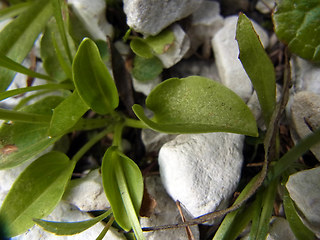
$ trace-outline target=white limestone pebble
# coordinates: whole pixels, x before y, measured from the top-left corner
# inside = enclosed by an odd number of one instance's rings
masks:
[[[222,83],[229,88],[239,95],[246,103],[251,96],[253,92],[253,88],[251,82],[244,69],[241,62],[238,58],[239,53],[239,49],[238,44],[235,38],[236,36],[236,28],[238,17],[236,16],[232,16],[226,18],[224,22],[224,26],[216,33],[212,40],[212,45],[220,78]],[[257,24],[253,22],[253,25],[264,47],[268,46],[269,40],[267,33]]]
[[[165,28],[176,21],[186,17],[195,11],[201,4],[204,0],[165,0],[161,1],[155,0],[124,0],[124,11],[127,17],[127,24],[136,31],[141,33],[146,36],[151,35],[156,35],[162,31]]]
[[[159,162],[161,179],[166,190],[173,200],[179,200],[190,214],[195,217],[211,212],[226,204],[234,192],[238,184],[240,177],[243,159],[242,150],[244,136],[230,133],[210,133],[206,134],[199,134],[179,135],[173,140],[163,145],[159,153]]]

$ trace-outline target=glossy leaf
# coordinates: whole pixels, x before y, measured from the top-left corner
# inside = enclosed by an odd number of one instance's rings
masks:
[[[291,229],[295,236],[298,240],[311,240],[316,239],[312,231],[310,230],[304,225],[299,216],[292,200],[286,188],[285,190],[284,188],[283,204],[286,217],[289,223]]]
[[[275,107],[276,100],[275,93],[276,95],[275,73],[273,65],[271,61],[267,55],[250,21],[244,14],[240,14],[239,16],[237,28],[236,38],[238,42],[240,52],[239,57],[257,93],[260,105],[261,106],[265,122],[268,125]]]
[[[143,82],[152,80],[159,76],[160,73],[162,72],[163,68],[162,62],[156,57],[148,58],[144,58],[137,56],[135,56],[133,64],[133,68],[132,73],[135,79],[136,79]]]
[[[295,53],[301,57],[312,61],[319,62],[320,60],[320,33],[319,29],[320,23],[320,4],[318,0],[281,0],[277,2],[277,6],[273,16],[274,27],[277,37],[286,44],[287,44],[291,52]]]
[[[44,150],[49,146],[59,139],[55,137],[51,138],[50,139],[48,133],[49,123],[36,123],[38,124],[30,123],[11,122],[2,124],[0,131],[0,169],[9,168],[16,166],[26,161],[40,153]],[[39,101],[32,105],[27,106],[21,109],[21,112],[39,114],[50,117],[54,108],[64,99],[56,96],[51,96]],[[13,151],[6,151],[6,147],[14,146]]]
[[[65,154],[58,152],[51,152],[42,156],[35,161],[22,172],[13,185],[5,199],[0,210],[0,219],[5,232],[5,235],[9,237],[15,236],[24,232],[34,225],[33,218],[41,218],[46,216],[51,213],[62,197],[66,186],[72,174],[75,164],[75,162],[69,160],[69,159]]]
[[[50,1],[44,0],[37,0],[24,12],[6,26],[0,33],[0,52],[16,62],[21,63],[28,54],[40,32],[42,31],[47,21],[52,15],[52,7]],[[15,74],[13,71],[4,68],[0,68],[0,74],[1,78],[0,85],[0,92],[6,90],[13,78]]]
[[[34,219],[33,221],[40,226],[46,231],[53,233],[57,235],[72,235],[77,234],[91,227],[97,223],[101,221],[110,215],[113,212],[110,210],[98,216],[88,220],[77,222],[56,222],[39,219]]]
[[[253,136],[257,136],[258,134],[255,120],[250,110],[237,94],[233,92],[219,83],[204,77],[192,76],[182,79],[174,78],[166,80],[154,88],[146,100],[146,107],[153,111],[154,115],[151,120],[147,118],[142,107],[136,104],[133,109],[138,118],[151,128],[157,131],[169,133],[194,133],[217,132],[231,132]]]
[[[175,37],[172,31],[168,29],[164,30],[162,32],[155,36],[150,36],[145,39],[145,41],[153,51],[157,54],[162,54],[166,52],[170,47],[173,43],[175,39]]]
[[[72,68],[73,72],[74,81],[77,89],[80,96],[87,105],[96,112],[100,114],[106,114],[111,112],[117,107],[119,103],[119,99],[117,89],[113,80],[107,68],[103,62],[100,56],[98,48],[92,40],[86,38],[81,43],[75,57]]]
[[[111,205],[116,222],[125,230],[129,231],[132,227],[138,240],[144,238],[139,224],[138,217],[142,201],[143,193],[143,181],[141,172],[136,164],[117,149],[117,147],[110,147],[106,152],[104,156],[101,170],[104,189],[107,197]]]
[[[131,48],[134,53],[139,56],[145,58],[152,58],[153,56],[152,50],[149,46],[143,39],[139,38],[135,38],[131,40],[130,45]]]
[[[48,132],[49,136],[59,136],[64,134],[77,123],[82,116],[89,110],[89,108],[83,101],[79,96],[77,91],[74,91],[73,94],[68,97],[57,106],[53,111],[52,119],[51,120],[50,127]]]

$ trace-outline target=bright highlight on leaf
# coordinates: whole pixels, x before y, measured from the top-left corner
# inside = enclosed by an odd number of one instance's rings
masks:
[[[240,14],[238,20],[236,38],[238,42],[240,52],[239,57],[257,93],[260,105],[262,109],[263,114],[266,125],[268,125],[273,112],[275,106],[276,100],[275,93],[276,95],[275,73],[273,65],[271,61],[267,55],[250,21],[244,14]]]
[[[128,231],[133,228],[135,235],[137,239],[144,239],[144,237],[139,222],[138,217],[142,201],[143,193],[143,181],[141,173],[138,166],[130,159],[118,150],[117,147],[110,147],[106,152],[103,159],[102,168],[101,166],[103,184],[106,195],[111,205],[116,222],[125,230]]]
[[[238,95],[219,83],[204,77],[192,76],[182,79],[174,78],[166,80],[157,86],[149,95],[146,100],[146,107],[153,111],[154,115],[152,119],[147,118],[142,107],[136,104],[133,106],[133,110],[140,120],[144,122],[149,127],[160,132],[173,133],[195,133],[218,132],[230,132],[254,136],[258,136],[256,122],[250,110]]]
[[[39,158],[24,170],[13,185],[5,199],[0,210],[0,221],[5,233],[6,237],[10,237],[15,236],[24,232],[34,225],[33,218],[42,218],[50,214],[61,199],[74,168],[75,162],[69,160],[69,159],[65,154],[58,152],[51,152]]]
[[[313,61],[320,62],[320,32],[319,28],[320,24],[320,2],[317,0],[279,0],[276,9],[273,15],[273,19],[275,32],[279,39],[288,45],[291,52],[295,53],[301,57]]]
[[[96,45],[93,41],[86,37],[81,43],[76,54],[73,64],[72,68],[74,81],[77,89],[80,96],[83,100],[91,109],[100,114],[107,114],[113,112],[114,109],[118,107],[119,99],[117,89],[113,80],[107,68],[103,62],[100,56],[99,51]]]

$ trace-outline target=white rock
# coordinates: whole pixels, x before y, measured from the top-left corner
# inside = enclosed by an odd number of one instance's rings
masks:
[[[169,134],[161,133],[157,132],[150,129],[143,129],[141,132],[141,138],[145,147],[147,153],[148,152],[158,152],[163,145],[164,144],[169,141],[175,138],[177,136],[173,134]]]
[[[241,169],[243,160],[242,152],[244,136],[230,133],[210,133],[204,134],[180,135],[173,140],[163,145],[159,153],[159,162],[161,179],[166,190],[175,201],[179,200],[182,204],[194,218],[213,211],[227,202],[234,192],[240,178]]]
[[[236,33],[236,28],[238,17],[234,16],[225,18],[224,27],[217,32],[212,40],[212,45],[217,65],[218,70],[222,83],[229,88],[239,95],[246,103],[251,96],[253,92],[252,84],[243,67],[240,60],[238,59],[239,51],[238,44],[235,39]],[[253,22],[254,27],[259,36],[262,43],[265,48],[269,42],[267,33],[257,24]]]
[[[301,212],[301,216],[304,221],[310,229],[314,231],[316,234],[320,234],[320,189],[319,185],[320,179],[320,166],[309,170],[301,171],[297,173],[290,176],[286,186],[292,199]]]
[[[188,52],[188,55],[190,55],[195,51],[196,51],[199,46],[203,44],[210,46],[210,42],[215,33],[222,27],[224,22],[223,18],[220,14],[220,6],[218,2],[216,2],[205,0],[202,4],[192,15],[192,21],[191,26],[187,33],[191,41],[191,51]]]
[[[104,228],[104,224],[100,222],[90,228],[80,233],[75,235],[63,236],[57,236],[51,233],[45,231],[40,227],[36,225],[30,229],[30,230],[23,234],[12,238],[12,240],[89,240],[97,238]],[[71,222],[87,220],[92,218],[88,214],[80,211],[71,205],[63,201],[61,201],[54,211],[46,218],[46,220],[53,221],[60,221]],[[111,227],[103,239],[106,240],[125,240],[126,238],[115,230],[115,229]]]
[[[63,199],[74,205],[82,211],[86,211],[105,210],[110,208],[110,204],[107,199],[103,188],[101,175],[98,168],[90,172],[86,177],[78,179],[72,180],[69,185],[64,195]]]
[[[267,236],[266,240],[296,240],[295,236],[293,233],[287,220],[281,217],[274,217],[276,218],[272,219],[271,226],[269,230],[269,234]]]
[[[161,81],[161,79],[160,77],[156,77],[155,79],[148,81],[144,82],[137,80],[136,79],[132,77],[132,81],[133,87],[136,92],[138,92],[142,93],[147,96],[148,95],[149,95],[153,88],[157,86]]]
[[[145,179],[145,186],[149,194],[155,201],[152,201],[154,209],[150,217],[142,217],[140,220],[142,227],[150,227],[162,225],[173,224],[181,221],[181,217],[179,213],[178,209],[175,203],[168,195],[163,187],[161,183],[160,177],[156,176],[152,176]],[[163,231],[145,232],[146,239],[150,240],[167,239],[183,240],[187,239],[187,236],[185,228],[177,228],[179,229],[174,229]],[[192,226],[191,230],[195,238],[195,239],[199,239],[199,230],[197,226]]]
[[[124,0],[124,11],[127,17],[127,24],[136,31],[142,33],[147,36],[150,35],[156,35],[162,31],[165,28],[174,22],[188,16],[198,8],[201,4],[203,0],[165,0],[161,1],[155,0]]]
[[[292,123],[291,125],[297,134],[300,139],[301,139],[312,133],[312,130],[315,130],[320,127],[320,95],[307,91],[302,91],[295,95],[294,96],[293,101],[291,105],[291,117]],[[314,154],[320,162],[320,144],[316,144],[310,149]],[[293,137],[294,140],[298,140],[294,135]]]
[[[113,37],[113,27],[107,22],[106,17],[106,0],[93,0],[89,1],[85,0],[69,0],[68,2],[72,7],[77,15],[84,24],[86,28],[95,40],[106,40],[107,36]]]
[[[174,24],[171,28],[175,37],[175,39],[173,43],[170,47],[165,53],[157,55],[156,56],[162,61],[164,68],[169,68],[181,60],[185,55],[189,49],[190,47],[190,40],[189,38],[183,30],[178,24]]]
[[[265,14],[267,14],[271,12],[275,6],[275,0],[259,0],[256,5],[256,9],[262,13]]]
[[[296,56],[293,56],[290,61],[292,69],[291,73],[292,77],[293,89],[294,93],[301,91],[308,91],[316,93],[320,96],[320,67],[311,63],[311,62],[305,60]]]

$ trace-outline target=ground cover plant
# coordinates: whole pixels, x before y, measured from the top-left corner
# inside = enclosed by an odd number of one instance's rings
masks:
[[[70,235],[78,233],[103,220],[107,222],[105,229],[97,239],[101,239],[114,221],[125,232],[131,233],[128,238],[145,239],[143,232],[200,224],[221,216],[226,216],[212,239],[235,239],[251,221],[250,239],[265,239],[268,231],[277,189],[291,173],[302,169],[293,165],[298,158],[320,139],[320,129],[315,131],[282,156],[279,150],[279,123],[288,100],[290,77],[288,55],[292,52],[314,61],[320,61],[319,33],[312,34],[310,30],[319,25],[319,5],[314,1],[280,1],[274,15],[275,31],[281,40],[288,44],[283,81],[282,99],[276,104],[276,84],[274,67],[262,46],[248,18],[243,14],[238,15],[237,38],[240,51],[239,57],[257,93],[267,131],[259,133],[253,114],[239,96],[221,84],[201,76],[167,79],[154,88],[146,99],[144,105],[130,101],[131,107],[124,103],[128,90],[119,87],[119,75],[123,74],[123,63],[111,39],[94,43],[89,34],[74,27],[66,2],[59,0],[36,0],[32,1],[9,1],[10,5],[0,11],[0,19],[15,17],[0,33],[0,100],[5,99],[29,92],[38,91],[21,102],[12,110],[0,109],[0,119],[4,120],[0,130],[0,169],[13,168],[36,158],[17,178],[0,209],[0,221],[4,237],[12,237],[23,233],[36,224],[57,235]],[[207,214],[185,222],[166,226],[155,226],[149,229],[140,229],[139,216],[143,195],[143,178],[139,165],[139,159],[130,159],[124,151],[122,135],[126,129],[147,128],[160,132],[173,134],[219,132],[228,132],[247,135],[257,142],[262,141],[264,150],[264,160],[262,170],[248,182],[234,203],[227,209]],[[106,135],[112,136],[112,141],[104,152],[101,168],[104,191],[111,205],[111,209],[87,221],[68,223],[41,220],[51,213],[61,199],[80,159]],[[134,54],[134,67],[131,73],[140,81],[148,81],[158,75],[163,68],[157,56],[168,50],[175,37],[170,30],[165,30],[157,36],[145,39],[127,32],[124,41],[130,41],[130,46]],[[314,235],[300,220],[295,207],[288,193],[284,190],[283,201],[288,221],[297,239],[313,239]],[[90,138],[70,159],[64,151],[55,150],[42,154],[49,146],[55,146],[71,133],[91,131]],[[41,58],[46,73],[39,73],[20,64],[28,56],[40,32],[43,33],[40,44]],[[17,71],[31,77],[47,80],[46,84],[7,91]],[[299,28],[304,15],[308,16],[311,26],[305,24],[303,29]],[[153,117],[147,117],[145,107],[153,112]],[[60,93],[47,96],[48,91]],[[296,21],[296,14],[300,16],[301,21]],[[294,3],[302,8],[293,8]],[[298,23],[291,26],[292,21]]]

